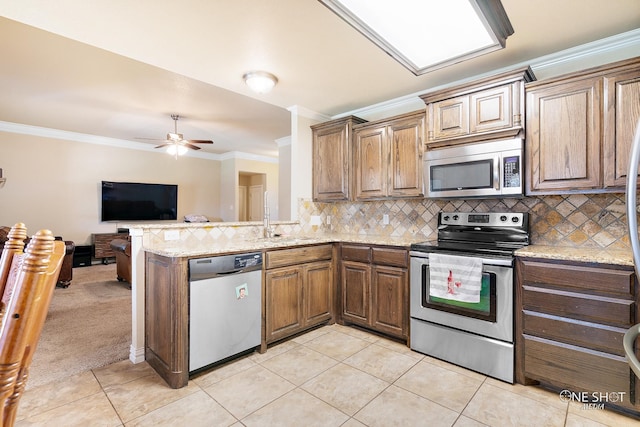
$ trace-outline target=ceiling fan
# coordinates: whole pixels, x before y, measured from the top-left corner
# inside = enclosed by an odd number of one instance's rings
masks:
[[[168,132],[165,140],[154,139],[150,138],[137,138],[140,139],[164,141],[165,143],[159,145],[153,148],[160,148],[167,147],[167,152],[170,154],[180,155],[186,153],[187,149],[198,150],[202,148],[194,144],[213,144],[213,141],[209,140],[188,140],[184,139],[182,134],[177,132],[177,123],[179,119],[179,114],[172,114],[171,117],[174,121],[174,133]]]

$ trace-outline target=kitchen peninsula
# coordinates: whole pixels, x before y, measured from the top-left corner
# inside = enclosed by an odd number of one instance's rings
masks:
[[[401,339],[409,333],[401,321],[409,316],[401,309],[408,304],[408,248],[411,243],[425,240],[425,236],[419,234],[409,238],[376,235],[327,233],[321,230],[302,235],[299,223],[278,221],[272,223],[280,237],[262,238],[262,223],[227,223],[140,225],[128,225],[132,242],[132,342],[130,360],[135,363],[145,360],[159,372],[171,387],[177,388],[187,385],[188,377],[188,259],[227,254],[262,251],[265,256],[265,269],[263,273],[263,331],[266,323],[272,325],[268,333],[263,332],[261,352],[266,350],[266,345],[320,323],[336,321],[335,308],[341,299],[333,278],[336,277],[338,243],[348,243],[357,246],[366,253],[372,253],[371,269],[378,253],[391,251],[404,257],[404,268],[397,265],[387,268],[398,272],[398,290],[387,298],[397,300],[387,323],[397,319],[400,324],[390,331]],[[301,320],[286,318],[267,318],[265,293],[269,283],[277,283],[278,276],[266,276],[271,264],[275,268],[268,273],[295,274],[282,285],[293,289],[298,281],[313,281],[315,271],[324,271],[317,278],[317,283],[324,282],[326,289],[322,295],[330,299],[328,313],[310,313]],[[323,259],[329,267],[322,270],[315,269]],[[369,298],[371,292],[363,291],[358,297]],[[293,291],[287,290],[285,298],[294,298]],[[385,257],[379,257],[383,266]],[[362,306],[371,306],[366,300]],[[305,307],[310,304],[299,304]]]

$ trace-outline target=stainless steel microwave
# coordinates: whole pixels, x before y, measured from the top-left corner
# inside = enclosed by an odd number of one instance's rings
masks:
[[[521,138],[514,138],[487,142],[479,142],[466,145],[430,150],[425,153],[424,171],[426,192],[426,198],[455,198],[512,197],[523,196],[523,153],[524,143]]]

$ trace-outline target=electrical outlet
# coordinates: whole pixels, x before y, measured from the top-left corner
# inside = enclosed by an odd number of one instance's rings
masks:
[[[164,233],[164,240],[166,241],[175,240],[179,240],[180,238],[180,231],[178,230],[166,230]]]
[[[331,224],[331,216],[327,215],[326,220],[326,224],[329,225]]]
[[[383,225],[388,225],[389,223],[389,215],[387,214],[383,214],[383,221],[382,219]]]

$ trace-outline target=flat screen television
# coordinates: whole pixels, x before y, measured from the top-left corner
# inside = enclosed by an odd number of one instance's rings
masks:
[[[177,220],[177,185],[102,181],[101,190],[101,221],[140,221]]]

